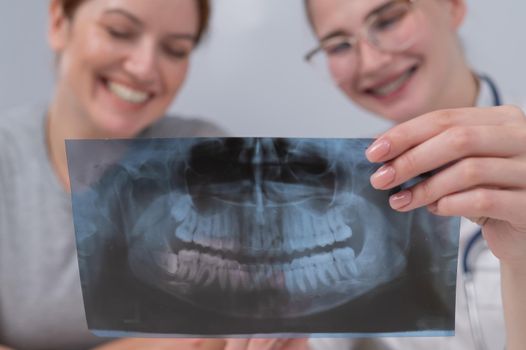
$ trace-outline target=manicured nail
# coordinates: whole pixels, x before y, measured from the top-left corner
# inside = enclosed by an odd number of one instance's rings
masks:
[[[389,185],[389,184],[395,180],[396,173],[394,168],[393,167],[388,165],[385,165],[378,169],[376,173],[371,176],[371,181],[372,185],[376,188],[384,188]]]
[[[393,195],[389,198],[389,202],[391,207],[396,210],[401,209],[405,207],[411,203],[412,199],[412,195],[411,191],[403,191]]]
[[[391,145],[389,141],[385,139],[378,139],[367,149],[366,154],[367,158],[371,161],[378,161],[388,154],[391,148]]]

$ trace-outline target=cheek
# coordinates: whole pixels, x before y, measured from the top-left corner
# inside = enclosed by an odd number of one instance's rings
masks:
[[[161,76],[164,80],[167,91],[167,98],[172,98],[178,91],[185,81],[189,68],[189,60],[182,62],[168,62],[164,64],[160,72]]]
[[[119,61],[119,51],[116,46],[111,44],[107,39],[101,37],[101,35],[94,35],[86,37],[83,44],[79,46],[79,63],[83,64],[87,67],[96,68],[103,67]]]
[[[88,35],[74,36],[67,47],[61,55],[59,69],[62,75],[74,86],[82,85],[88,81],[86,76],[95,71],[100,70],[108,66],[113,62],[118,62],[118,55],[116,50],[109,43],[98,36],[86,34]]]
[[[353,67],[350,63],[343,59],[336,59],[329,61],[329,70],[332,80],[341,88],[347,85],[351,86],[354,85],[354,71]]]

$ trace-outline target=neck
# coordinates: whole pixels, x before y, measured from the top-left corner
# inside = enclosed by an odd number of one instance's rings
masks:
[[[459,68],[452,72],[451,76],[453,77],[449,82],[443,92],[440,101],[445,101],[436,109],[453,108],[458,108],[475,107],[479,93],[479,77],[465,64],[461,64]]]
[[[78,139],[99,138],[104,137],[86,123],[87,118],[80,117],[70,101],[62,94],[58,89],[48,111],[46,125],[46,136],[49,158],[53,168],[60,182],[65,190],[69,191],[70,185],[65,145],[65,139]]]

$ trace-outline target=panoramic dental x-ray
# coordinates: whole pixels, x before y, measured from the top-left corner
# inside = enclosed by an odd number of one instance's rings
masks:
[[[455,294],[459,219],[434,216],[424,208],[401,214],[389,208],[388,199],[393,192],[372,189],[369,178],[381,164],[372,164],[365,159],[365,151],[372,141],[367,139],[219,138],[180,138],[175,139],[93,140],[69,140],[67,146],[79,264],[88,325],[95,334],[106,336],[151,334],[169,336],[229,336],[255,334],[313,334],[342,336],[377,335],[449,335],[454,329]]]

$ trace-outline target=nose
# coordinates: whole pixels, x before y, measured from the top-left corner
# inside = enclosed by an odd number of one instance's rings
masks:
[[[145,40],[132,48],[124,63],[124,70],[140,83],[146,85],[151,84],[158,78],[158,56],[155,43],[151,42]]]
[[[359,59],[361,71],[365,74],[369,73],[373,73],[379,70],[388,64],[392,59],[392,54],[380,50],[374,46],[366,40],[361,40],[359,44]]]

